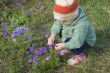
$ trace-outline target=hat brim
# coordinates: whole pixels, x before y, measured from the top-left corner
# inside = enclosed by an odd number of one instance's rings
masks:
[[[76,18],[78,15],[78,7],[75,11],[67,14],[63,14],[53,11],[54,17],[54,19],[61,20],[67,20]]]

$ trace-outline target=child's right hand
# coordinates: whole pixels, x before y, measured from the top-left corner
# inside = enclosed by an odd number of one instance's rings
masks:
[[[55,35],[51,35],[48,39],[48,44],[46,45],[52,45],[53,44],[55,39]]]

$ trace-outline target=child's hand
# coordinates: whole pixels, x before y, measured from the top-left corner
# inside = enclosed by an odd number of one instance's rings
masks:
[[[55,37],[56,36],[52,35],[48,38],[48,44],[46,45],[52,45],[54,43]]]
[[[58,51],[60,51],[64,49],[64,43],[59,43],[55,45],[55,49]]]

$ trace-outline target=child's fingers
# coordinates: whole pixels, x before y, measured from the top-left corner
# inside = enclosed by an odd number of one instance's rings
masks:
[[[58,44],[55,44],[55,47],[58,47]]]
[[[60,49],[59,48],[59,44],[56,44],[55,47],[56,50]]]
[[[50,41],[49,40],[47,45],[52,45],[52,42]]]
[[[54,41],[54,39],[50,37],[48,40],[48,45],[52,45],[53,41]]]

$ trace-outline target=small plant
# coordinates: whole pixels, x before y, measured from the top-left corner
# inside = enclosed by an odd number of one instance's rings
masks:
[[[29,57],[28,61],[27,61],[30,65],[31,63],[33,67],[32,68],[32,72],[38,72],[42,73],[46,71],[51,70],[58,66],[59,64],[59,59],[58,55],[55,50],[47,46],[48,47],[41,47],[36,51],[34,52],[35,49],[31,47],[29,49],[26,53]],[[31,55],[31,57],[30,55],[31,54],[33,53],[33,55]]]

